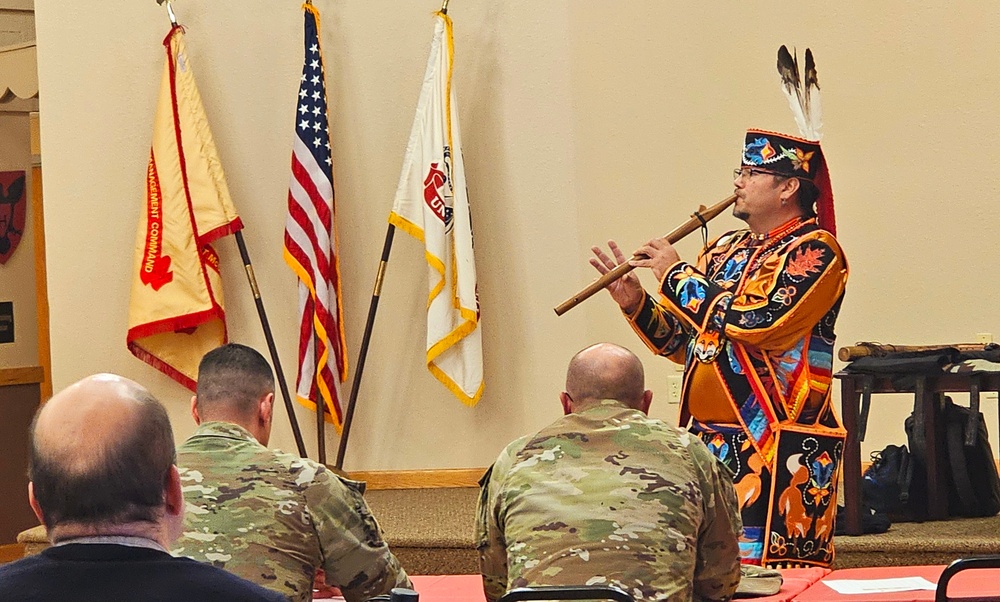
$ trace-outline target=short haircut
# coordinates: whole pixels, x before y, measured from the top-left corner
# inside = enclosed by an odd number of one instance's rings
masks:
[[[73,470],[46,449],[39,449],[35,431],[41,409],[36,414],[31,430],[31,454],[28,474],[47,529],[65,522],[89,524],[122,524],[132,522],[158,522],[163,505],[169,470],[176,460],[173,434],[168,415],[162,404],[143,389],[134,396],[138,407],[118,439],[99,442],[91,448],[77,451],[98,456],[86,470]]]
[[[242,416],[249,416],[253,414],[256,402],[263,396],[274,391],[274,377],[270,366],[265,358],[251,347],[234,343],[229,343],[211,351],[202,358],[199,368],[196,394],[198,408],[202,411],[220,409],[229,412],[235,412]]]
[[[644,396],[644,370],[641,361],[629,349],[610,343],[602,343],[585,348],[577,353],[572,359],[567,370],[566,391],[576,403],[608,399],[620,401],[634,408],[638,408]],[[600,347],[598,354],[588,353]]]

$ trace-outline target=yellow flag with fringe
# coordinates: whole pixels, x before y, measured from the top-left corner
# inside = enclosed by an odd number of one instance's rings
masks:
[[[153,138],[147,170],[145,205],[137,232],[126,345],[132,354],[193,391],[196,383],[198,366],[202,355],[227,341],[219,259],[211,243],[244,227],[232,202],[184,45],[182,27],[174,26],[164,41],[167,55],[154,121]]]

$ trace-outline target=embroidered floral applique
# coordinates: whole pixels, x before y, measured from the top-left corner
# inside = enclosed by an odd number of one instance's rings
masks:
[[[822,248],[802,247],[793,252],[786,265],[786,273],[791,276],[796,277],[805,277],[813,273],[818,272],[821,265],[824,252]]]
[[[801,169],[807,173],[810,171],[810,166],[809,162],[815,153],[815,151],[809,152],[807,153],[798,148],[788,149],[782,146],[782,155],[790,160],[794,169],[797,170]]]

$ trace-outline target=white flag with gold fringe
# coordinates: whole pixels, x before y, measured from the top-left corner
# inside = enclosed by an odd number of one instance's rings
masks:
[[[425,243],[425,257],[428,263],[429,284],[426,361],[429,371],[466,405],[476,405],[483,392],[483,373],[480,316],[476,282],[472,224],[461,149],[460,129],[452,80],[453,43],[452,22],[446,14],[438,11],[430,55],[390,219],[390,223]]]

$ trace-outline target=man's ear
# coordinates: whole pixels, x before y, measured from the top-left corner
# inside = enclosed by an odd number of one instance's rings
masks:
[[[651,403],[653,395],[652,390],[645,390],[643,394],[639,409],[643,413],[648,415],[649,410]]]
[[[168,514],[175,516],[183,515],[184,509],[185,508],[181,482],[178,469],[176,465],[171,465],[165,478],[164,489],[164,495],[165,507]]]
[[[200,426],[201,420],[198,410],[197,403],[197,395],[191,397],[191,414],[195,424]]]
[[[801,183],[798,178],[791,177],[786,179],[782,183],[780,197],[783,201],[791,200],[797,193],[801,185]]]
[[[573,400],[566,391],[560,393],[560,401],[564,411],[564,415],[568,415],[573,413],[572,406]]]
[[[181,481],[177,465],[171,465],[164,479],[164,513],[160,525],[159,543],[168,550],[183,532],[184,525],[185,505]]]
[[[28,498],[29,504],[40,523],[44,525],[45,523],[42,510],[35,496],[33,489],[33,482],[28,482]]]
[[[269,441],[273,415],[274,392],[271,392],[261,397],[258,401],[258,406],[257,419],[258,423],[255,427],[253,434],[261,445],[267,446]]]
[[[262,420],[270,425],[273,415],[274,393],[272,392],[264,396],[259,401],[259,412]]]

